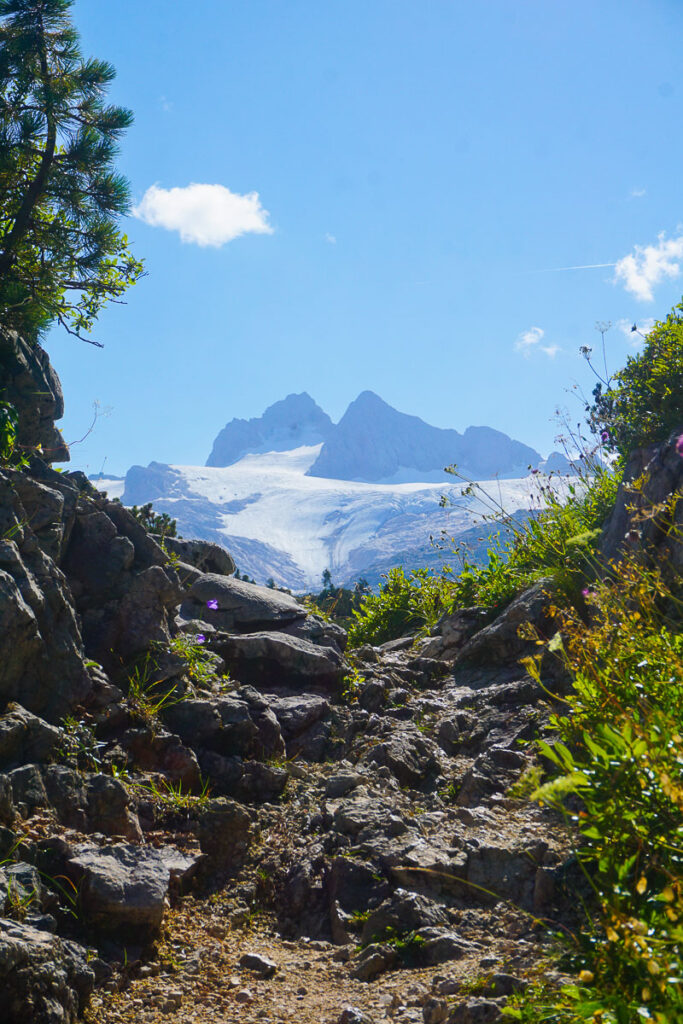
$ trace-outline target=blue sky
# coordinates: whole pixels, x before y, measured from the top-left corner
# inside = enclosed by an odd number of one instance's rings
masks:
[[[129,293],[127,306],[110,306],[92,334],[107,347],[101,352],[55,330],[45,342],[64,386],[67,410],[62,429],[69,443],[86,433],[94,400],[102,412],[90,436],[71,451],[74,467],[122,474],[134,462],[204,463],[217,431],[233,416],[252,417],[289,392],[307,390],[336,420],[359,391],[370,388],[396,407],[444,428],[488,423],[547,453],[553,446],[555,406],[566,404],[577,421],[582,408],[566,390],[575,382],[592,386],[577,347],[599,343],[595,320],[613,321],[607,340],[613,369],[632,351],[631,338],[615,325],[663,317],[683,292],[683,133],[683,5],[677,0],[330,0],[144,0],[77,0],[73,13],[86,53],[112,60],[118,72],[110,97],[135,111],[135,123],[123,142],[119,166],[130,179],[137,211],[124,225],[149,274]],[[618,264],[589,270],[554,269],[594,264]]]

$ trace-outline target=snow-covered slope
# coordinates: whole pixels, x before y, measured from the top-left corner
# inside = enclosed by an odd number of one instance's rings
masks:
[[[153,462],[148,468],[132,467],[127,476],[123,502],[128,505],[153,501],[156,512],[165,511],[178,520],[180,534],[218,541],[230,549],[240,569],[262,582],[271,577],[279,584],[297,590],[320,586],[322,570],[329,568],[336,584],[354,582],[361,574],[375,581],[379,573],[396,564],[415,567],[449,561],[449,554],[431,549],[430,534],[437,540],[443,531],[458,538],[468,535],[474,544],[487,533],[480,525],[479,514],[486,510],[477,496],[461,498],[461,487],[444,473],[442,483],[374,484],[306,475],[321,451],[321,444],[301,446],[289,451],[247,455],[229,467],[169,466]],[[490,486],[496,500],[501,500],[508,512],[531,508],[532,477],[492,482]],[[440,506],[441,494],[449,495],[454,505],[446,509]]]

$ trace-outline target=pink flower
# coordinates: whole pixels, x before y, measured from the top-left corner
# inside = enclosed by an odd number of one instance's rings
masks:
[[[218,603],[217,599],[210,599],[206,601],[207,608],[213,610],[218,610]]]
[[[678,438],[675,445],[676,450],[679,456],[683,457],[683,433]]]

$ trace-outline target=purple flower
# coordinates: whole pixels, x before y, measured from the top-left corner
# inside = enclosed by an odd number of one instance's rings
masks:
[[[683,457],[683,433],[678,438],[675,445],[676,451],[679,456]]]
[[[603,430],[600,435],[601,441],[604,444],[608,443],[610,439],[610,435],[608,430]]]
[[[593,591],[588,588],[584,588],[583,587],[582,592],[583,597],[587,600],[592,598],[595,596]]]
[[[199,644],[201,644],[205,643],[206,639],[205,635],[200,633],[195,635],[195,642]]]
[[[218,603],[217,599],[210,599],[206,601],[207,608],[213,610],[218,610]]]

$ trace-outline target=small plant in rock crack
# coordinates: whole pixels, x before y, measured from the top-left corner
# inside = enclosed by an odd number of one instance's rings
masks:
[[[173,639],[168,646],[171,652],[184,660],[185,664],[185,671],[189,679],[201,689],[213,690],[217,687],[222,690],[226,689],[232,686],[229,675],[219,675],[216,670],[217,656],[206,648],[206,638],[202,633],[196,634],[180,634]]]
[[[352,704],[357,702],[361,691],[366,682],[365,678],[361,671],[356,667],[352,665],[351,672],[346,674],[343,678],[339,698],[341,703],[348,704]]]
[[[136,665],[129,676],[127,697],[130,705],[142,718],[149,722],[153,722],[163,710],[181,702],[185,698],[176,684],[163,679],[154,679],[155,669],[155,663],[149,651],[143,659]]]
[[[102,763],[101,753],[102,749],[106,744],[96,739],[91,729],[73,716],[68,715],[62,720],[61,727],[64,737],[63,743],[56,752],[60,762],[87,771],[99,771]]]
[[[0,400],[0,465],[9,466],[15,468],[21,468],[28,465],[29,460],[25,452],[19,447],[18,439],[19,420],[17,410],[10,402]]]
[[[5,906],[4,913],[7,918],[22,922],[39,899],[38,891],[34,888],[29,890],[20,885],[16,879],[11,878],[7,880],[5,891]]]
[[[199,792],[193,792],[183,786],[181,781],[175,784],[169,780],[161,779],[158,783],[154,778],[145,782],[135,781],[128,784],[130,788],[169,808],[187,810],[200,807],[207,802],[210,797],[210,786],[208,779],[201,779],[201,788]]]
[[[406,965],[410,966],[415,963],[426,940],[414,930],[406,932],[399,932],[396,928],[389,926],[382,932],[372,936],[371,940],[363,946],[379,943],[388,946],[396,951]]]

